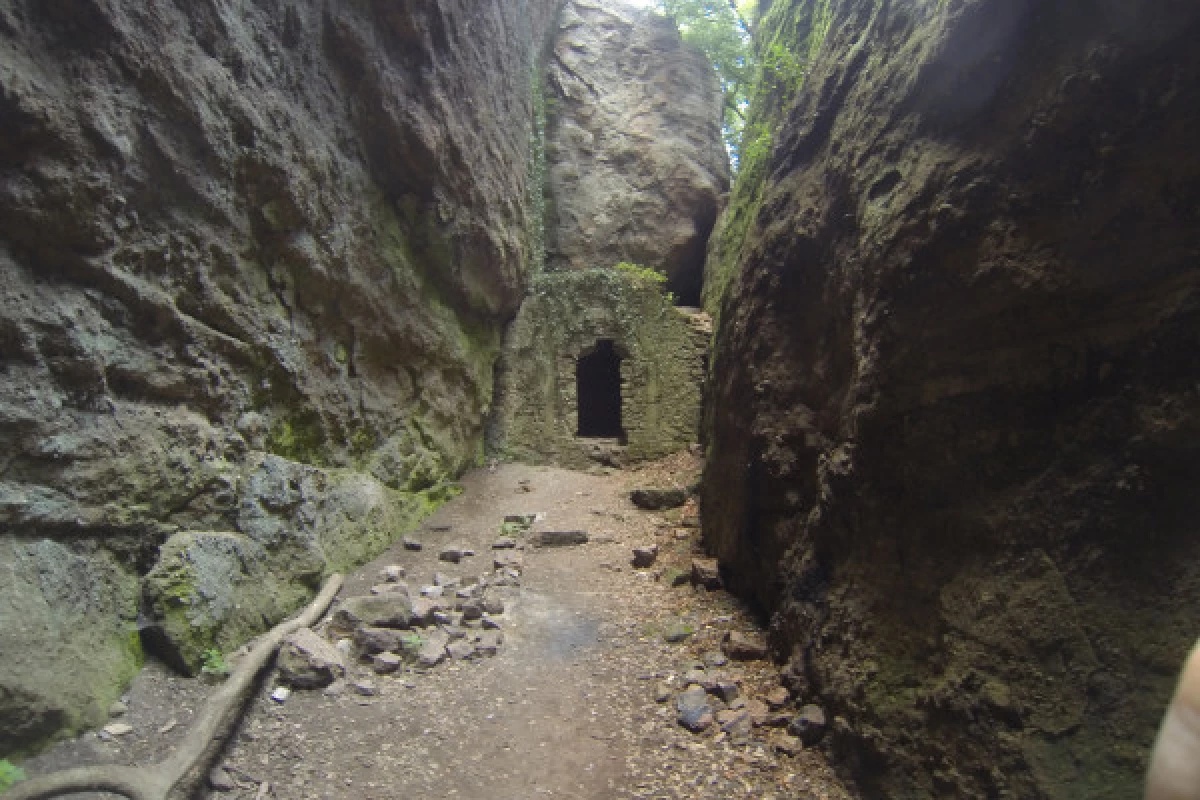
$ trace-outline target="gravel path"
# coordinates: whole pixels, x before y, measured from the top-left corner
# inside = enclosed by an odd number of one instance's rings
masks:
[[[764,726],[725,734],[718,723],[696,735],[677,725],[674,696],[691,662],[716,657],[726,631],[754,632],[754,623],[725,592],[670,586],[664,570],[689,567],[698,538],[692,506],[666,512],[639,512],[627,498],[634,485],[689,485],[699,465],[683,454],[643,469],[603,475],[510,464],[466,475],[463,495],[440,509],[414,537],[424,545],[419,552],[396,547],[349,577],[340,597],[368,594],[386,565],[401,565],[412,588],[432,583],[435,571],[466,584],[489,572],[505,514],[545,514],[529,533],[517,537],[524,562],[519,587],[510,588],[504,613],[496,616],[504,641],[495,656],[447,662],[426,671],[408,667],[390,675],[376,675],[368,663],[352,663],[346,681],[330,691],[294,691],[282,704],[272,699],[276,675],[264,682],[220,762],[229,786],[223,792],[204,786],[196,798],[488,798],[518,800],[537,798],[848,798],[816,749],[787,755],[777,751],[786,731]],[[122,718],[133,732],[105,739],[93,733],[60,745],[25,765],[31,774],[84,762],[142,763],[160,757],[182,733],[210,687],[150,665],[135,682]],[[764,696],[779,683],[770,663],[750,661],[721,666],[721,674],[739,681],[742,701]],[[585,530],[589,543],[567,547],[533,547],[528,540],[542,530]],[[646,570],[630,566],[631,548],[650,543],[661,549],[656,563]],[[454,545],[475,551],[455,565],[438,559],[439,552]],[[695,632],[682,643],[666,643],[664,633],[681,626]]]

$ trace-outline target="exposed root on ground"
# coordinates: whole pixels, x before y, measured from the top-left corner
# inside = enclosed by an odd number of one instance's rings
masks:
[[[286,636],[301,628],[310,627],[318,621],[332,602],[343,582],[343,575],[335,574],[328,579],[318,596],[296,617],[277,625],[260,638],[207,703],[175,753],[152,766],[134,767],[111,765],[75,768],[39,777],[19,785],[6,794],[6,800],[37,800],[90,791],[103,791],[118,794],[133,800],[164,800],[188,773],[214,756],[227,735],[258,675],[271,661]]]

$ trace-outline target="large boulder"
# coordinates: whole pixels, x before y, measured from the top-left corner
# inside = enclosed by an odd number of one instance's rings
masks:
[[[706,56],[683,43],[672,21],[619,3],[571,0],[562,14],[559,32],[547,71],[547,97],[550,110],[547,131],[548,192],[547,265],[552,269],[608,268],[624,260],[664,271],[670,288],[684,304],[699,304],[705,247],[729,179],[729,161],[721,135],[722,96],[716,75]]]
[[[1140,796],[1147,753],[1180,664],[1196,636],[1195,610],[1200,604],[1200,394],[1200,229],[1196,217],[1200,186],[1200,5],[1004,0],[896,0],[886,4],[776,0],[759,24],[759,34],[807,65],[803,83],[769,95],[780,113],[758,119],[769,133],[761,161],[744,167],[759,183],[733,204],[727,232],[744,228],[719,325],[709,398],[709,449],[702,499],[705,533],[731,584],[773,615],[774,644],[790,655],[795,688],[829,714],[831,747],[866,797],[1122,798]]]

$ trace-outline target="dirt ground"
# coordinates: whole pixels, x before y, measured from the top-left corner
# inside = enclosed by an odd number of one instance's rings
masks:
[[[223,792],[202,781],[192,798],[435,798],[517,800],[536,798],[849,798],[816,749],[786,755],[775,750],[785,731],[764,726],[734,738],[715,725],[698,735],[678,725],[673,696],[662,703],[667,686],[678,690],[689,664],[716,652],[726,631],[754,631],[754,620],[726,592],[671,586],[661,573],[671,567],[686,569],[699,546],[693,504],[668,512],[641,512],[628,500],[631,486],[689,486],[700,466],[684,453],[638,470],[591,474],[544,467],[503,465],[465,475],[463,495],[440,509],[413,537],[425,544],[421,551],[405,550],[400,544],[348,577],[340,597],[368,593],[386,565],[401,565],[413,588],[432,582],[434,571],[468,582],[492,570],[493,545],[506,514],[545,514],[532,530],[585,530],[590,540],[581,546],[546,548],[523,545],[524,569],[499,621],[504,641],[494,657],[449,661],[426,671],[408,667],[390,675],[377,675],[367,663],[350,663],[346,682],[325,690],[295,691],[282,703],[271,698],[278,676],[267,675],[218,762],[227,780]],[[200,679],[183,679],[152,662],[135,681],[119,719],[133,730],[121,736],[92,733],[59,745],[24,765],[30,775],[86,763],[149,763],[168,753],[183,734],[212,686]],[[733,662],[721,670],[741,682],[741,698],[761,697],[778,685],[777,670],[767,662]],[[631,567],[631,547],[658,543],[659,559],[649,570]],[[437,560],[441,549],[459,544],[476,552],[456,565]],[[683,643],[666,643],[663,632],[683,621],[696,632]]]

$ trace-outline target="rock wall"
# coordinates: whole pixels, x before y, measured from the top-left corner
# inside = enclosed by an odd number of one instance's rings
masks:
[[[656,284],[620,270],[597,270],[551,273],[536,278],[529,296],[506,336],[498,387],[500,398],[492,432],[500,455],[527,463],[550,463],[584,468],[598,461],[619,464],[660,457],[683,449],[697,440],[710,334],[707,317],[672,307]],[[577,368],[580,358],[592,352],[600,340],[610,340],[620,358],[620,418],[625,436],[622,442],[577,437],[579,413]]]
[[[699,305],[705,247],[730,177],[721,131],[721,93],[715,72],[703,54],[684,45],[671,21],[618,3],[571,0],[563,13],[560,30],[547,70],[547,265],[552,269],[607,268],[623,260],[661,270],[669,277],[668,288],[686,305]]]
[[[1009,0],[861,3],[846,0],[774,0],[759,32],[808,64],[802,89],[787,96],[769,147],[758,208],[740,245],[717,336],[703,505],[705,535],[734,585],[765,609],[795,689],[826,707],[834,724],[828,746],[867,797],[1119,798],[1138,796],[1149,745],[1182,657],[1197,634],[1194,610],[1200,602],[1200,360],[1200,154],[1194,142],[1200,123],[1200,11],[1195,4]]]
[[[0,754],[32,747],[49,735],[98,722],[141,658],[137,615],[182,667],[195,670],[204,647],[227,647],[298,604],[325,572],[369,557],[446,495],[451,478],[478,457],[502,323],[515,312],[528,282],[534,188],[529,180],[534,99],[542,47],[554,28],[555,0],[388,2],[383,0],[67,1],[14,0],[0,7],[0,534]],[[228,583],[210,581],[213,566],[236,571]]]

